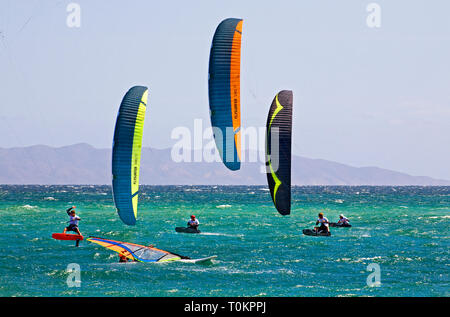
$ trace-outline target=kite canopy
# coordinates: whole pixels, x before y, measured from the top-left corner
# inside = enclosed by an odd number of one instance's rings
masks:
[[[116,122],[114,135],[112,155],[112,181],[114,202],[121,220],[128,225],[132,225],[136,224],[138,200],[140,159],[142,143],[143,127],[148,95],[148,91],[147,87],[135,86],[128,91],[121,102]]]
[[[271,105],[268,116],[266,128],[266,154],[267,176],[268,183],[273,202],[276,208],[280,214],[285,215],[290,214],[291,204],[291,147],[292,125],[292,117],[293,95],[292,91],[287,90],[283,90],[276,95]]]
[[[221,22],[217,28],[214,35],[210,52],[209,69],[209,100],[211,121],[214,132],[215,142],[223,162],[228,169],[232,170],[240,170],[241,150],[240,97],[240,72],[241,50],[241,40],[243,19],[228,18]]]
[[[90,237],[86,240],[100,245],[106,248],[114,251],[134,261],[143,262],[162,262],[180,260],[181,256],[162,250],[153,247],[140,245],[138,244],[123,242],[107,239],[94,237]]]

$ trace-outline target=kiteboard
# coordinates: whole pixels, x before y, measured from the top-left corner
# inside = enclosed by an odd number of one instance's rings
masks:
[[[303,233],[304,235],[315,236],[331,236],[331,233],[329,232],[326,233],[322,232],[318,232],[314,230],[310,229],[303,229]]]
[[[82,240],[85,238],[81,235],[75,234],[57,233],[53,233],[51,237],[57,240]]]
[[[350,224],[345,224],[333,223],[329,223],[330,227],[352,227],[352,225]]]
[[[200,233],[201,231],[197,229],[193,228],[185,227],[176,227],[175,230],[176,232],[183,233]]]

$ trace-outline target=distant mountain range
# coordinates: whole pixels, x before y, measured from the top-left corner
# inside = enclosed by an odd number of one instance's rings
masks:
[[[111,184],[111,149],[98,149],[86,144],[76,144],[57,148],[41,145],[17,148],[0,148],[0,184]],[[235,172],[230,171],[221,163],[208,163],[204,162],[186,163],[176,163],[171,158],[171,149],[162,150],[147,148],[143,148],[141,160],[140,183],[148,185],[266,185],[266,175],[260,171],[264,164],[258,163],[243,163],[240,170]],[[354,167],[326,160],[294,156],[292,162],[292,185],[450,185],[450,181],[435,179],[424,176],[412,176],[407,174],[375,167]]]

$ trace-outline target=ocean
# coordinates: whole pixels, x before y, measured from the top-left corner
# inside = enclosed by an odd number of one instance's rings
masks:
[[[290,216],[281,216],[274,208],[266,186],[141,186],[137,225],[131,226],[123,225],[115,210],[110,186],[17,186],[1,185],[0,190],[0,296],[7,297],[49,296],[53,297],[80,296],[155,296],[160,297],[201,296],[273,296],[277,297],[342,296],[450,296],[449,259],[450,187],[301,186],[292,188],[292,208]],[[65,210],[72,205],[76,206],[77,214],[81,217],[80,229],[85,237],[94,236],[142,244],[152,244],[161,249],[196,258],[218,255],[212,264],[197,264],[176,262],[162,263],[118,263],[117,253],[83,240],[77,249],[72,241],[58,241],[51,238],[52,233],[62,231],[69,221]],[[323,212],[330,221],[337,221],[340,213],[349,218],[353,228],[331,228],[331,237],[315,237],[302,235],[302,229],[313,228],[319,212]],[[185,225],[191,214],[195,214],[200,222],[201,234],[176,233],[174,227]],[[71,269],[78,268],[76,279]]]

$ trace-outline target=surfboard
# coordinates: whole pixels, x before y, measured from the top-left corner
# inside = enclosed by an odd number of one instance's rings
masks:
[[[179,261],[187,263],[191,263],[198,264],[212,262],[213,258],[214,259],[218,257],[215,255],[212,256],[198,259],[183,259],[179,260]]]

